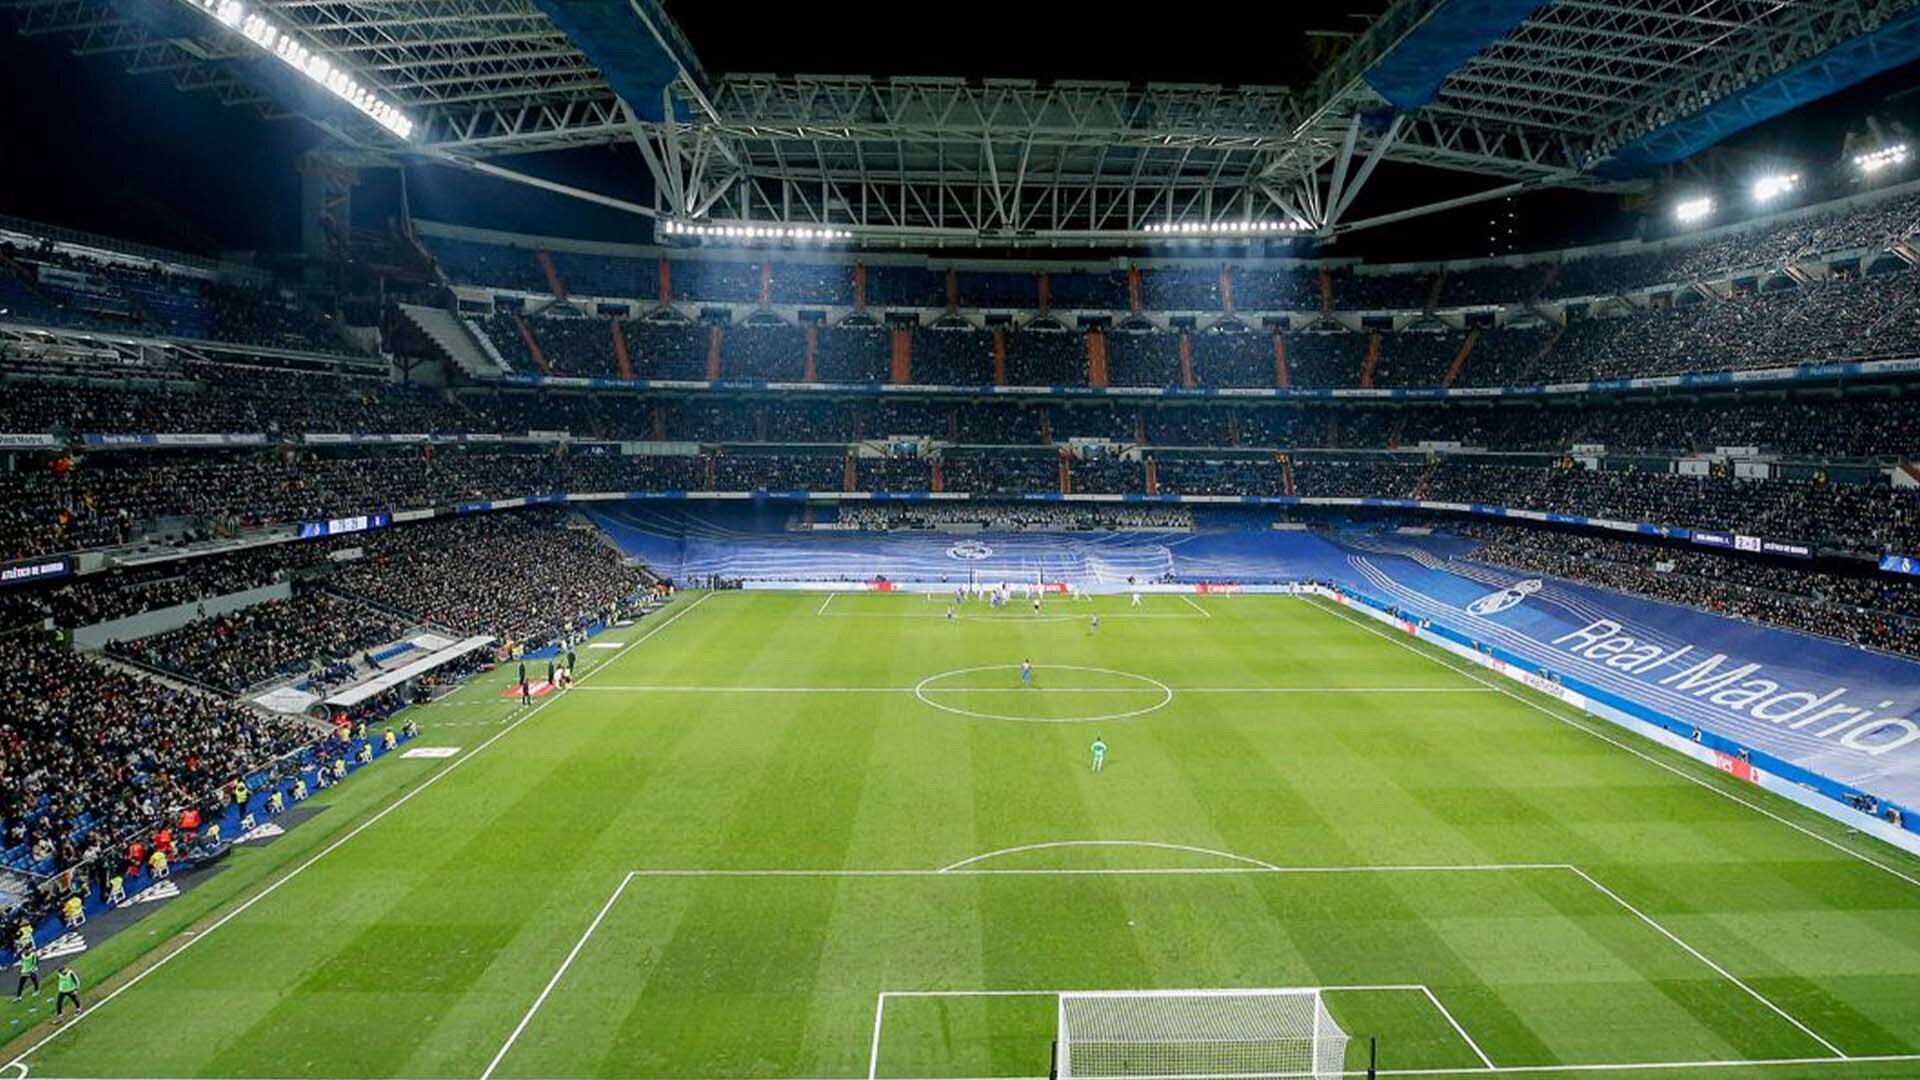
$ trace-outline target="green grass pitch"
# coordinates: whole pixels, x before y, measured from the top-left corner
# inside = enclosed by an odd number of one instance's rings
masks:
[[[423,744],[462,748],[451,760],[387,760],[331,794],[329,809],[272,846],[237,853],[223,872],[75,962],[89,982],[89,1014],[55,1034],[28,1005],[9,1005],[13,1045],[29,1077],[970,1078],[1045,1076],[1058,990],[1323,986],[1359,1069],[1371,1035],[1388,1074],[1832,1078],[1920,1076],[1920,865],[1775,798],[1531,695],[1498,687],[1334,606],[1291,597],[1109,597],[945,618],[944,601],[915,595],[693,594],[587,650],[580,686],[527,712],[500,698],[504,673],[419,712]],[[1102,773],[1089,768],[1096,734],[1111,747]]]

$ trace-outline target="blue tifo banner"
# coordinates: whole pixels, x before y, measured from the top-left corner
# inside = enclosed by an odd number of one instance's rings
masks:
[[[1866,792],[1913,805],[1920,795],[1920,664],[1810,635],[1753,624],[1687,608],[1459,559],[1446,562],[1372,546],[1351,556],[1342,575],[1353,587],[1400,607],[1405,614],[1439,619],[1474,639],[1816,774]]]

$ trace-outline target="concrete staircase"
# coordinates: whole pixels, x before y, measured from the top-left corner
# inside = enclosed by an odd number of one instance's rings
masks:
[[[400,304],[400,309],[436,346],[445,359],[470,377],[478,379],[496,378],[510,369],[493,345],[470,330],[462,320],[444,309],[419,305]]]

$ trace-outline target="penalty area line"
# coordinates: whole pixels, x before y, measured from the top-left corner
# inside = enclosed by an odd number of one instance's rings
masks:
[[[498,1067],[577,958],[591,937],[614,907],[635,876],[631,871],[622,877],[621,881],[582,933],[556,970],[481,1074],[480,1080],[489,1080]]]

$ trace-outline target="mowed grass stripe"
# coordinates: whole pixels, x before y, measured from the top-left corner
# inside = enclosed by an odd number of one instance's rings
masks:
[[[1920,1030],[1915,889],[1500,694],[1187,694],[1151,716],[1097,725],[1113,749],[1106,775],[1086,771],[1093,724],[1020,724],[954,717],[906,697],[600,691],[561,698],[532,725],[217,933],[203,947],[217,962],[171,965],[35,1057],[34,1075],[478,1076],[626,871],[645,867],[938,868],[986,851],[1065,839],[1127,838],[1194,844],[1287,864],[1577,862],[1727,968],[1846,1049],[1904,1049]],[[1539,896],[1528,873],[1376,876],[1370,885],[1303,875],[801,879],[775,886],[723,878],[637,880],[503,1063],[502,1076],[864,1076],[876,993],[931,978],[991,985],[1206,985],[1330,981],[1342,971],[1431,985],[1500,1064],[1741,1054],[1799,1033],[1648,929],[1570,895]],[[938,671],[1020,662],[1103,667],[1197,688],[1482,686],[1296,599],[1202,599],[1214,618],[1089,620],[820,618],[818,597],[725,593],[586,685],[910,686]],[[1049,1037],[1015,1011],[955,1006],[917,1051],[1017,1073]],[[1379,1031],[1388,1062],[1449,1069],[1461,1059],[1406,1008],[1353,1008],[1362,1022],[1415,1027]],[[1007,858],[1006,866],[1175,866],[1167,852],[1048,848]],[[846,597],[877,613],[934,606],[917,597]],[[182,1046],[122,1036],[159,1028],[191,1032]],[[352,1016],[381,1016],[379,1031],[340,1038]],[[1051,710],[1055,699],[1004,693],[1016,709]]]

